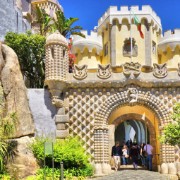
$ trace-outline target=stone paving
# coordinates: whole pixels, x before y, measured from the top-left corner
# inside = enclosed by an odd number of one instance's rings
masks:
[[[138,170],[135,170],[131,167],[133,166],[129,166],[125,168],[122,168],[118,171],[117,172],[113,171],[112,174],[105,176],[101,177],[97,177],[89,180],[168,180],[168,177],[165,175],[163,175],[157,172],[151,171],[146,170],[141,168],[138,168]]]

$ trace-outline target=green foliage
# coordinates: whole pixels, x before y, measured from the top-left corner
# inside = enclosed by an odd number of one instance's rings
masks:
[[[18,57],[22,74],[27,83],[28,88],[42,88],[44,84],[45,75],[44,74],[44,68],[45,48],[44,50],[45,42],[45,37],[40,35],[35,34],[31,34],[29,31],[27,34],[19,34],[10,32],[6,34],[5,39],[5,43],[13,49],[16,53]]]
[[[40,34],[43,36],[47,36],[45,35],[49,32],[52,32],[53,28],[52,23],[52,18],[47,14],[45,10],[40,8],[37,6],[36,5],[36,9],[35,13],[36,15],[36,19],[33,23],[39,24],[38,25],[40,30]]]
[[[163,131],[164,134],[161,139],[162,142],[167,143],[171,145],[176,145],[180,146],[180,103],[178,103],[173,107],[173,111],[172,118],[174,121],[174,122],[169,124],[166,126],[165,127]]]
[[[10,180],[13,179],[9,176],[11,175],[5,174],[0,174],[0,179],[3,180]]]
[[[13,153],[12,153],[14,149],[13,150],[12,145],[10,149],[11,140],[7,140],[12,136],[15,131],[16,124],[17,120],[17,116],[15,112],[13,112],[9,114],[7,114],[5,106],[3,91],[1,84],[0,87],[0,173],[4,173],[5,169],[5,165],[7,161],[8,160],[13,157]]]
[[[65,171],[64,173],[66,177],[72,176],[76,176],[80,177],[81,176],[85,177],[86,176],[90,176],[93,174],[93,170],[92,165],[89,164],[89,160],[90,156],[86,154],[81,141],[76,137],[77,138],[68,137],[70,138],[68,138],[64,140],[59,140],[59,139],[54,142],[54,156],[55,168],[60,168],[60,162],[63,162],[64,167]],[[33,144],[31,144],[31,149],[37,159],[38,160],[41,167],[43,166],[44,156],[44,142],[48,140],[46,139],[39,138],[35,140]],[[46,155],[46,162],[48,167],[51,167],[51,162],[52,156],[50,155]]]
[[[73,24],[78,20],[80,19],[76,18],[73,18],[71,17],[68,19],[65,17],[63,12],[59,11],[57,11],[56,14],[56,19],[52,19],[54,20],[54,29],[56,29],[65,37],[69,37],[71,35],[78,35],[82,37],[84,37],[86,36],[79,31],[83,29],[82,28],[81,26],[76,26],[72,27]]]

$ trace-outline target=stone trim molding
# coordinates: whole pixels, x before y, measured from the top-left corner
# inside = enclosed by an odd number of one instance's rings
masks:
[[[116,19],[120,25],[122,23],[123,19],[127,19],[130,25],[130,11],[128,6],[121,6],[119,11],[117,6],[110,6],[109,8],[104,14],[98,21],[98,32],[99,32],[106,28],[107,23],[112,24],[113,24],[113,20]],[[139,6],[132,6],[131,8],[133,11],[137,16],[140,21],[145,18],[149,22],[147,23],[152,24],[152,27],[159,32],[160,30],[160,33],[162,28],[161,25],[161,21],[160,19],[150,6],[146,5],[147,6],[142,6],[142,10]]]
[[[107,125],[107,122],[109,117],[113,110],[114,110],[120,107],[120,106],[129,105],[133,106],[134,105],[142,105],[153,111],[158,119],[159,119],[159,125],[162,126],[166,124],[171,121],[171,119],[169,115],[170,113],[167,107],[166,107],[153,95],[148,91],[148,92],[141,91],[134,88],[133,87],[133,91],[136,92],[134,95],[136,94],[136,101],[134,101],[134,99],[130,99],[129,96],[129,91],[130,93],[132,89],[128,89],[124,91],[120,92],[117,93],[109,97],[99,108],[96,113],[95,122],[95,127],[97,128],[99,127],[100,128]],[[134,102],[130,103],[129,102],[133,100]],[[137,95],[138,93],[138,97]]]

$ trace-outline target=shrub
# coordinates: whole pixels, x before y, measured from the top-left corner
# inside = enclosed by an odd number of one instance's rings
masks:
[[[83,177],[87,176],[91,176],[93,173],[93,169],[91,164],[89,163],[90,155],[87,155],[83,147],[83,145],[81,141],[76,137],[76,138],[69,137],[68,139],[62,140],[59,139],[54,142],[54,154],[53,152],[55,168],[59,170],[58,171],[59,173],[60,163],[63,162],[64,168],[64,175],[67,177],[72,175],[72,177],[75,176],[79,176],[77,177],[83,176]],[[44,159],[44,143],[49,140],[47,139],[37,138],[30,147],[33,153],[37,159],[39,163],[40,166],[43,167]],[[46,155],[45,160],[46,160],[46,164],[50,169],[52,166],[52,155]],[[48,172],[50,171],[49,169]]]

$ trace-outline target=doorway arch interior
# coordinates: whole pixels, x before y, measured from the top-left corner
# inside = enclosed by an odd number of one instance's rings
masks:
[[[150,140],[149,136],[149,132],[145,123],[145,122],[134,120],[129,120],[131,119],[124,121],[117,126],[115,128],[115,138],[114,136],[115,142],[118,141],[122,144],[125,143],[129,140],[138,144],[149,142]]]
[[[160,154],[160,144],[158,139],[159,135],[159,127],[158,120],[154,113],[146,107],[140,105],[136,105],[132,106],[124,105],[126,106],[122,106],[113,111],[109,117],[108,122],[109,125],[115,125],[115,127],[116,127],[125,122],[126,124],[128,120],[133,120],[133,123],[131,123],[138,132],[138,127],[134,125],[136,121],[136,125],[139,124],[143,125],[144,123],[144,129],[146,132],[146,126],[147,128],[147,132],[149,132],[149,140],[154,149],[154,150],[153,154],[156,155]],[[158,161],[160,160],[158,156],[154,158],[153,164],[157,166],[160,162]],[[148,133],[145,132],[145,139],[146,137],[145,143],[147,142],[148,138]],[[114,141],[109,143],[109,148],[110,150],[113,143],[114,145],[115,138]],[[139,136],[139,141],[141,141],[140,138]],[[136,139],[138,142],[138,137]]]

